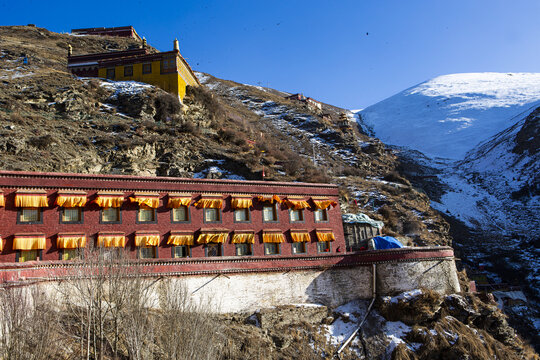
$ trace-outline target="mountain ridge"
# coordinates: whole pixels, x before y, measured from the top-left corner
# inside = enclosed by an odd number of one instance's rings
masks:
[[[458,160],[462,159],[466,153],[483,141],[512,124],[512,118],[532,107],[540,101],[540,73],[487,73],[468,73],[443,75],[420,83],[366,108],[359,112],[359,122],[386,143],[418,150],[433,158],[437,157]]]

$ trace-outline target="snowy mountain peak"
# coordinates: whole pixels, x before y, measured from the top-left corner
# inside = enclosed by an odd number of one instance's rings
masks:
[[[465,73],[440,76],[408,89],[365,109],[360,112],[361,121],[372,130],[375,135],[385,142],[418,150],[429,156],[447,158],[457,160],[463,158],[467,152],[483,141],[517,122],[516,116],[521,118],[540,104],[540,73]]]

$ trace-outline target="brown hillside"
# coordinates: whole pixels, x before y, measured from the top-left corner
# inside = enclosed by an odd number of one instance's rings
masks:
[[[173,98],[159,89],[148,86],[131,86],[94,79],[74,78],[66,69],[67,44],[72,45],[74,54],[123,49],[141,45],[131,39],[56,34],[37,27],[9,26],[0,28],[0,117],[2,124],[0,131],[0,169],[19,170],[95,173],[115,173],[163,176],[191,177],[195,175],[214,178],[239,176],[249,179],[261,179],[263,169],[267,180],[284,180],[318,182],[335,182],[341,186],[343,211],[364,213],[385,221],[387,234],[406,235],[404,241],[416,244],[449,244],[448,225],[430,206],[428,197],[396,172],[398,164],[397,157],[378,140],[361,134],[353,121],[350,128],[338,127],[339,109],[325,104],[322,112],[315,112],[301,103],[284,99],[277,91],[235,83],[200,73],[204,87],[189,89],[183,107]],[[23,56],[28,56],[29,64],[23,64]]]

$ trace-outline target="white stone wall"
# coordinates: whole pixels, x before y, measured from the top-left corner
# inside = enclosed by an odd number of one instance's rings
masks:
[[[172,281],[184,285],[194,301],[210,304],[211,309],[216,312],[227,312],[254,311],[258,309],[278,305],[315,303],[335,307],[357,298],[372,298],[372,266],[368,265],[351,268],[336,268],[323,271],[308,270],[273,273],[200,276],[174,278]],[[423,287],[445,294],[460,291],[454,260],[428,260],[430,261],[385,263],[377,265],[377,295],[386,295]]]
[[[322,304],[333,308],[358,298],[369,299],[372,295],[372,264],[363,266],[336,268],[325,270],[310,270],[294,271],[197,276],[165,277],[161,279],[149,278],[145,280],[153,289],[148,306],[159,306],[160,285],[165,281],[171,281],[173,286],[184,287],[187,295],[187,301],[193,301],[197,304],[202,304],[203,309],[218,313],[243,312],[252,312],[258,309],[279,305],[302,304]],[[400,292],[420,288],[428,288],[443,294],[454,293],[460,291],[454,260],[426,260],[411,262],[391,262],[377,264],[377,295],[389,295]],[[68,296],[71,301],[78,302],[71,292],[75,290],[73,281],[56,283],[52,282],[42,283],[40,288],[58,303],[62,303],[62,296]]]

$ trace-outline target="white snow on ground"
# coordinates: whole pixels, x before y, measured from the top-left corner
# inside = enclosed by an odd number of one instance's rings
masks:
[[[330,344],[338,346],[342,345],[345,340],[356,330],[360,322],[363,318],[367,310],[367,303],[356,300],[333,309],[340,316],[330,325],[323,325],[322,327]],[[385,322],[383,318],[373,309],[370,316],[375,316],[384,322],[382,327],[380,330],[386,337],[388,341],[388,345],[386,351],[388,358],[398,344],[403,343],[413,351],[421,346],[421,344],[413,343],[409,343],[404,340],[407,333],[411,331],[411,327],[399,321],[394,322],[390,321]],[[359,354],[358,348],[360,344],[358,336],[353,340],[349,346]],[[414,290],[410,292],[406,292],[410,295],[420,290]],[[404,299],[409,295],[402,294]]]
[[[384,143],[407,147],[421,151],[428,156],[447,158],[456,160],[463,158],[466,153],[479,143],[515,123],[512,119],[540,102],[540,73],[466,73],[441,76],[417,85],[369,107],[360,112],[363,121]]]
[[[140,93],[146,90],[154,87],[155,86],[144,83],[133,81],[121,81],[101,80],[101,86],[114,91],[114,93],[110,98],[114,98],[121,94],[132,95]]]
[[[407,291],[393,297],[387,296],[383,297],[382,300],[386,302],[389,302],[393,304],[397,304],[399,302],[407,302],[417,297],[422,294],[422,290],[418,289],[414,289],[414,290]]]
[[[31,76],[35,75],[35,73],[29,70],[29,69],[22,66],[17,66],[16,68],[10,69],[5,68],[1,69],[0,70],[0,79],[13,79]],[[6,60],[9,61],[17,61],[15,60]]]
[[[409,347],[407,343],[403,339],[407,333],[411,331],[411,327],[410,327],[403,323],[399,321],[394,322],[390,321],[385,323],[384,332],[389,342],[390,342],[385,352],[389,355],[394,351],[395,347],[402,343]]]
[[[246,180],[245,178],[239,175],[234,174],[226,170],[220,168],[216,166],[212,166],[200,172],[193,174],[193,178],[202,179],[207,178],[208,174],[222,174],[218,177],[221,179],[240,180]]]
[[[366,309],[359,301],[352,301],[334,309],[334,311],[341,315],[331,325],[323,325],[323,327],[326,331],[326,336],[329,342],[334,345],[340,345],[356,330],[362,317],[360,315],[365,313]],[[344,319],[348,319],[345,322]]]

